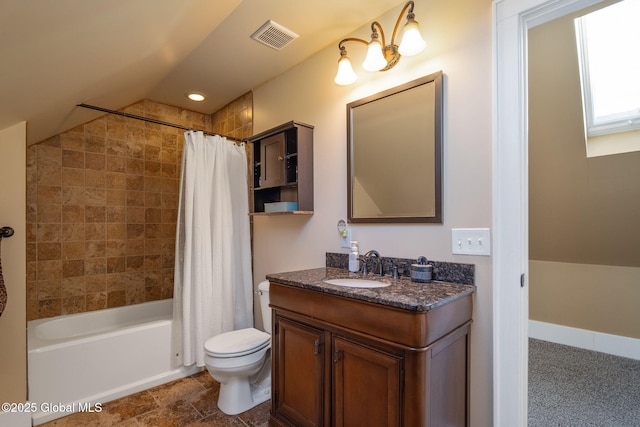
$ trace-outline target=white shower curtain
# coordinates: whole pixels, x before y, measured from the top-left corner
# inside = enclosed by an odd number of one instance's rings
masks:
[[[207,339],[224,332],[253,326],[251,258],[248,207],[247,160],[244,146],[239,146],[219,136],[204,136],[202,132],[187,131],[184,142],[176,239],[176,253],[174,283],[174,329],[173,352],[175,365],[204,366],[204,344]]]

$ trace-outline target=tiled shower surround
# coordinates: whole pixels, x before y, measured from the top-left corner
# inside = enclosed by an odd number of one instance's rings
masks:
[[[29,147],[27,151],[27,282],[27,315],[29,320],[133,304],[172,297],[173,287],[175,239],[183,130],[114,115],[106,115]],[[146,100],[127,107],[121,111],[198,129],[210,130],[241,138],[252,135],[252,96],[250,92],[212,115],[207,115]]]

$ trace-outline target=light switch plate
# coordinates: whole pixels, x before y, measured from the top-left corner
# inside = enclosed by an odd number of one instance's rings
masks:
[[[452,229],[452,254],[490,256],[491,252],[490,228],[473,228],[461,229]]]

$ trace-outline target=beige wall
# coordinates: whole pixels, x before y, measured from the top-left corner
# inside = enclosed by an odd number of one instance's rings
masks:
[[[539,321],[599,332],[635,338],[640,338],[640,312],[637,308],[637,303],[640,299],[640,268],[577,264],[531,260],[530,265],[530,319]]]
[[[2,164],[0,168],[0,226],[11,226],[15,231],[15,236],[1,240],[1,256],[3,275],[8,295],[7,307],[0,318],[0,396],[0,402],[25,402],[27,397],[26,342],[26,282],[25,278],[26,252],[25,225],[26,185],[25,181],[26,123],[23,122],[0,132],[0,157]],[[6,420],[6,416],[0,414],[0,425]]]
[[[404,59],[391,71],[366,75],[358,69],[366,49],[358,44],[348,45],[349,53],[360,79],[351,86],[343,87],[333,84],[339,53],[336,39],[325,49],[274,80],[254,90],[254,128],[258,132],[293,119],[314,125],[314,170],[315,212],[313,216],[262,216],[254,218],[254,282],[259,282],[268,273],[324,266],[326,252],[348,252],[340,249],[336,222],[347,215],[346,192],[346,107],[347,103],[440,70],[444,72],[444,225],[351,225],[354,240],[358,240],[362,251],[377,249],[383,256],[414,257],[423,255],[436,260],[475,263],[478,289],[474,301],[474,322],[472,328],[471,393],[471,422],[474,427],[492,425],[492,303],[491,258],[457,256],[451,255],[451,227],[487,227],[491,226],[492,122],[491,1],[439,0],[435,1],[417,0],[415,12],[428,46],[420,56]],[[400,7],[379,18],[385,30],[391,31]],[[364,26],[349,36],[367,38],[370,33],[368,26]],[[394,148],[393,141],[389,141],[389,150]]]
[[[183,130],[113,115],[106,115],[29,147],[27,155],[28,165],[28,225],[27,239],[28,295],[27,314],[29,320],[133,304],[172,297],[175,237]],[[252,96],[249,92],[211,116],[149,101],[141,101],[124,109],[128,113],[204,130],[213,129],[218,132],[242,138],[252,135]]]
[[[625,336],[640,337],[640,326],[636,309],[628,303],[637,299],[640,289],[640,280],[618,280],[619,277],[629,277],[629,272],[640,271],[640,228],[636,225],[640,214],[640,152],[586,158],[581,96],[573,16],[568,16],[534,28],[529,32],[529,139],[530,273],[530,317],[535,320]],[[604,279],[594,272],[605,270],[610,278]],[[611,308],[607,315],[599,312],[605,307]],[[592,270],[595,274],[583,274]]]
[[[590,158],[586,157],[580,85],[573,17],[565,17],[530,30],[529,37],[529,132],[530,198],[530,255],[531,259],[585,264],[595,264],[640,267],[640,227],[636,226],[640,213],[640,152]]]

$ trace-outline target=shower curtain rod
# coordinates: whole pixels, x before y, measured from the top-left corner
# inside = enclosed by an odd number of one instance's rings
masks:
[[[188,131],[200,131],[207,135],[217,135],[233,141],[240,142],[244,142],[244,140],[240,139],[230,136],[222,134],[206,131],[191,128],[176,124],[154,119],[136,115],[122,112],[101,107],[91,105],[82,103],[76,105],[83,108],[91,109],[107,113],[121,116],[133,119],[139,120],[156,124],[181,129]]]

